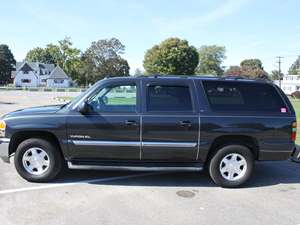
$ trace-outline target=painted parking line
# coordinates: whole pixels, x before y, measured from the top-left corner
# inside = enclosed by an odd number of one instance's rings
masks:
[[[133,178],[144,177],[149,176],[162,174],[167,172],[154,172],[152,173],[145,173],[130,175],[124,176],[110,177],[106,178],[90,179],[64,183],[52,184],[37,186],[33,187],[29,187],[14,189],[1,190],[0,193],[0,195],[15,193],[21,192],[25,192],[30,191],[47,189],[63,187],[72,186],[80,184],[97,183],[107,182],[121,180],[129,179]]]

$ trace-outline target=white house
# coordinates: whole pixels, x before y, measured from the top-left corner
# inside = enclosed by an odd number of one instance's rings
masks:
[[[70,86],[70,80],[68,76],[67,76],[63,70],[63,69],[58,66],[54,68],[54,69],[51,73],[47,80],[47,87],[58,87],[56,88],[63,87],[61,88]]]
[[[16,67],[16,71],[12,71],[12,77],[14,80],[14,85],[18,87],[38,87],[42,86],[54,88],[59,87],[65,88],[70,86],[70,79],[60,67],[53,64],[47,64],[35,62],[36,63],[22,62],[17,62]]]
[[[285,94],[289,95],[296,91],[300,91],[300,75],[284,75],[282,80],[281,81],[277,80],[274,81],[275,84],[281,87],[281,88]]]

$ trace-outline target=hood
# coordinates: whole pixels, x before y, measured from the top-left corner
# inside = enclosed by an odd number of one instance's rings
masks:
[[[63,105],[52,105],[48,106],[34,107],[22,109],[12,112],[9,113],[3,116],[2,119],[9,118],[9,117],[13,117],[29,115],[34,115],[49,114],[53,114],[60,110],[62,106]]]

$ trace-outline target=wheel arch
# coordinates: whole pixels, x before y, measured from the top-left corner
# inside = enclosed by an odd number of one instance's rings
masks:
[[[207,159],[208,162],[211,158],[218,150],[219,149],[227,145],[241,145],[246,147],[250,149],[254,156],[254,159],[258,159],[259,151],[259,147],[258,140],[254,137],[246,135],[222,135],[224,136],[220,136],[214,139],[209,149],[208,155],[207,157],[208,161]]]
[[[11,155],[15,153],[19,145],[24,141],[31,138],[38,138],[43,139],[49,141],[57,146],[59,151],[64,158],[64,156],[61,145],[59,141],[59,140],[56,135],[51,132],[47,131],[35,130],[31,130],[29,131],[20,131],[13,134],[10,140],[9,151],[9,155]]]

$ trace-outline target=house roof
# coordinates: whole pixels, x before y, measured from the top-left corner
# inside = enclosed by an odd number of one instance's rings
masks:
[[[63,69],[58,66],[57,65],[51,73],[49,78],[47,79],[69,79],[69,78],[63,70]]]
[[[17,62],[16,65],[16,71],[23,70],[25,64],[27,69],[28,69],[28,65],[32,70],[36,71],[40,71],[40,75],[48,74],[52,72],[54,70],[55,66],[54,64],[48,64],[36,62],[30,62],[24,61],[26,62]]]

